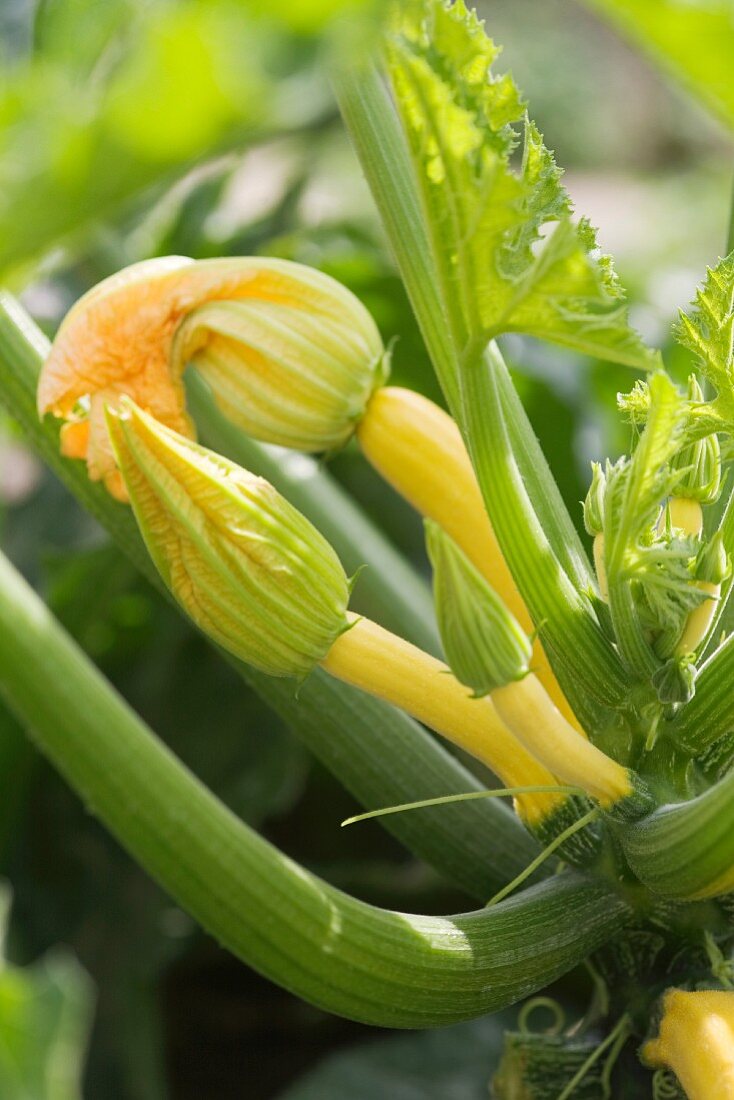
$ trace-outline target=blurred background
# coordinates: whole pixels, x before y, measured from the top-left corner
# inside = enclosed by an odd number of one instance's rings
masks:
[[[327,26],[339,0],[231,4],[225,0],[1,0],[0,16],[0,276],[49,335],[81,292],[124,265],[153,255],[277,255],[320,267],[348,285],[374,313],[386,340],[396,336],[393,380],[441,399],[328,85]],[[0,708],[0,871],[6,887],[8,967],[0,971],[0,1097],[46,1100],[40,1069],[61,1061],[69,1080],[54,1097],[74,1100],[73,1066],[84,1066],[84,1096],[92,1100],[268,1099],[484,1097],[498,1035],[492,1020],[424,1036],[394,1037],[318,1013],[253,974],[205,938],[105,834]],[[365,899],[398,908],[442,913],[468,903],[372,823],[340,831],[339,820],[357,810],[352,800],[168,606],[155,596],[27,449],[13,425],[0,410],[0,536],[3,548],[41,591],[63,623],[156,731],[238,813],[305,865]],[[733,161],[731,136],[701,103],[667,78],[592,6],[569,0],[488,0],[480,6],[489,32],[505,48],[498,67],[511,68],[550,147],[554,148],[579,211],[599,226],[602,247],[614,255],[638,327],[682,373],[688,365],[669,343],[670,322],[725,246]],[[590,460],[625,450],[629,432],[615,414],[614,394],[633,385],[630,372],[515,337],[504,345],[529,412],[579,526]],[[421,524],[349,446],[328,469],[419,570],[425,571]],[[37,1084],[20,1089],[23,1073]]]

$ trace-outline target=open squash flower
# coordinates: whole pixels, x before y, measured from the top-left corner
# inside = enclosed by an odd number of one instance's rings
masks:
[[[259,439],[305,450],[332,450],[348,440],[375,386],[385,377],[387,357],[374,321],[355,296],[330,277],[305,266],[272,258],[244,258],[195,261],[181,257],[165,257],[137,263],[102,282],[76,303],[60,328],[38,385],[39,414],[51,413],[66,420],[61,437],[62,452],[68,457],[86,459],[91,479],[103,481],[116,498],[127,499],[105,426],[104,407],[115,407],[124,394],[166,426],[193,439],[196,430],[187,412],[182,376],[191,361],[212,387],[216,400],[233,421]]]

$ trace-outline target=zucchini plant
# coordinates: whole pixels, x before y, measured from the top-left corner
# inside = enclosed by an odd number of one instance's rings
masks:
[[[0,396],[36,448],[153,583],[158,583],[360,800],[414,851],[477,897],[479,909],[445,917],[389,912],[348,896],[296,864],[235,817],[164,747],[93,667],[7,561],[0,558],[0,689],[35,741],[134,857],[210,932],[250,966],[326,1010],[385,1027],[426,1028],[467,1020],[532,997],[580,963],[593,975],[593,992],[585,1014],[544,1034],[510,1031],[491,1087],[498,1100],[571,1100],[576,1097],[734,1098],[734,692],[734,642],[726,627],[734,530],[734,496],[725,479],[734,431],[734,253],[714,263],[674,332],[696,363],[683,386],[629,324],[621,287],[587,220],[576,218],[555,162],[510,76],[494,73],[498,50],[463,0],[409,0],[392,11],[369,63],[346,51],[333,76],[342,112],[371,188],[449,410],[389,383],[390,350],[363,304],[332,278],[298,264],[270,258],[157,258],[125,269],[88,292],[70,311],[50,348],[17,303],[5,296],[0,317]],[[515,390],[497,341],[516,332],[630,368],[630,387],[618,403],[634,439],[628,455],[594,463],[583,513],[589,544],[581,540]],[[350,514],[314,503],[259,443],[328,455],[353,438],[379,473],[425,517],[435,603],[435,625],[416,577],[396,586],[389,553],[377,540],[355,547]],[[360,551],[386,604],[382,623],[349,611],[355,551]],[[498,782],[486,790],[424,727],[491,768]],[[222,443],[215,451],[196,442],[202,420]]]

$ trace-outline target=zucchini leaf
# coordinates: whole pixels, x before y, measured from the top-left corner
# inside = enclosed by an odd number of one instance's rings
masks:
[[[697,291],[692,310],[687,313],[682,311],[676,329],[677,340],[695,354],[702,373],[715,388],[718,394],[713,408],[730,427],[734,425],[734,251],[712,269],[708,269],[706,281]]]
[[[655,60],[679,80],[726,124],[734,128],[734,83],[731,76],[731,60],[734,53],[734,7],[729,0],[708,0],[704,3],[676,0],[585,0],[586,4],[606,17]]]
[[[388,58],[397,100],[419,178],[444,300],[457,346],[471,353],[504,332],[521,332],[589,354],[648,370],[658,360],[629,326],[622,292],[609,258],[598,253],[595,233],[586,220],[573,221],[570,198],[560,182],[561,173],[535,125],[525,117],[523,101],[510,75],[494,76],[491,68],[499,52],[474,13],[461,0],[449,5],[441,0],[416,1],[401,7],[389,39]],[[519,167],[514,166],[514,152],[521,139],[517,124],[522,124],[522,155]]]

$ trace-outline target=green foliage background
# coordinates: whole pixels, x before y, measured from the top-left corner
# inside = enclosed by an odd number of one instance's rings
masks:
[[[349,285],[372,311],[386,339],[398,333],[393,380],[438,398],[438,390],[328,88],[326,29],[338,0],[269,5],[187,0],[9,0],[0,10],[0,272],[50,334],[77,295],[107,274],[139,258],[166,253],[206,256],[265,253],[316,265]],[[0,871],[14,891],[7,950],[12,965],[0,973],[0,1032],[4,1040],[32,1015],[35,1070],[53,1060],[54,1020],[69,1017],[67,1072],[50,1092],[24,1078],[27,1050],[0,1064],[0,1093],[9,1100],[28,1095],[70,1100],[79,1095],[73,1068],[86,1056],[84,1096],[111,1100],[252,1096],[262,1098],[484,1096],[502,1022],[489,1019],[438,1034],[386,1038],[307,1008],[226,958],[119,850],[35,753],[9,715],[0,710],[0,756],[7,787],[0,803]],[[481,9],[511,68],[568,177],[570,193],[599,226],[602,246],[614,254],[631,299],[633,321],[653,343],[661,341],[678,306],[687,303],[704,266],[723,251],[732,149],[722,122],[732,123],[730,5],[651,0],[488,0]],[[266,709],[140,579],[21,444],[11,422],[0,421],[0,535],[3,547],[46,597],[54,612],[145,719],[226,802],[302,862],[367,900],[436,913],[463,900],[375,826],[338,831],[354,804]],[[515,337],[505,344],[524,401],[579,526],[589,458],[624,448],[612,396],[629,384],[629,372]],[[421,524],[348,447],[329,468],[410,561],[425,571]],[[649,65],[664,50],[664,68],[697,93],[693,98]],[[577,977],[563,984],[562,995],[573,998]]]

